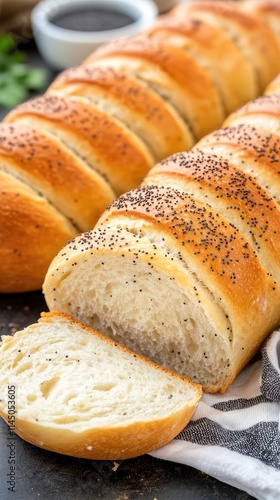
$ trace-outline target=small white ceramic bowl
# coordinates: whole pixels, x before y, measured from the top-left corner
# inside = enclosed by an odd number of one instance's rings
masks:
[[[74,66],[78,65],[100,45],[111,40],[133,35],[142,31],[151,25],[158,13],[157,5],[151,0],[43,0],[36,5],[31,14],[31,19],[33,34],[38,50],[47,64],[54,69],[59,71]],[[103,31],[78,31],[71,29],[67,29],[57,26],[52,22],[57,16],[91,8],[100,8],[119,12],[132,17],[134,21],[132,23],[120,28]]]

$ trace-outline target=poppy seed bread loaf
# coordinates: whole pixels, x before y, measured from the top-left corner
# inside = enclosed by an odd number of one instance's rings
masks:
[[[266,337],[280,322],[280,247],[280,173],[279,138],[280,108],[276,106],[279,94],[270,94],[250,102],[228,117],[223,127],[203,138],[188,152],[176,153],[153,167],[139,187],[121,196],[108,207],[93,230],[71,240],[59,253],[50,266],[43,288],[49,308],[69,313],[113,338],[159,363],[198,382],[208,392],[225,391],[240,371],[258,350]],[[260,126],[253,127],[254,115],[259,116]]]
[[[271,21],[271,17],[258,15],[255,11],[251,14],[237,2],[195,1],[180,5],[155,21],[154,25],[141,34],[101,46],[78,67],[62,72],[42,95],[17,107],[8,113],[0,127],[0,169],[4,178],[0,195],[0,220],[5,222],[0,224],[0,293],[22,292],[41,289],[49,264],[64,243],[75,234],[92,229],[108,205],[118,196],[139,186],[152,167],[165,158],[179,151],[189,150],[199,140],[222,125],[228,114],[263,93],[267,85],[280,71],[280,39],[277,23]],[[7,237],[7,226],[13,234]],[[55,227],[56,237],[52,236]]]

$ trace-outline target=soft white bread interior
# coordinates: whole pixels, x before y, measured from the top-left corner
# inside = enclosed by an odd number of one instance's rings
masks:
[[[43,313],[39,321],[12,336],[3,336],[0,350],[0,414],[19,437],[35,445],[58,453],[95,460],[111,460],[135,457],[161,447],[175,437],[188,423],[201,397],[201,387],[187,379],[160,367],[64,314],[58,313]],[[13,388],[17,413],[11,423],[9,410],[9,388]]]
[[[0,129],[0,169],[14,179],[15,189],[19,182],[38,194],[48,207],[44,220],[29,237],[30,218],[25,218],[26,209],[18,200],[17,209],[13,211],[13,201],[17,189],[1,190],[6,202],[0,206],[0,220],[7,220],[14,236],[6,238],[7,223],[0,225],[0,293],[25,292],[41,288],[48,265],[64,243],[65,224],[71,226],[71,235],[92,229],[107,206],[118,196],[138,186],[155,164],[176,152],[189,150],[197,141],[221,125],[228,114],[262,93],[266,84],[280,72],[280,44],[274,12],[270,6],[265,17],[255,11],[251,14],[242,10],[238,2],[208,2],[192,1],[181,5],[155,21],[154,26],[139,35],[104,45],[87,58],[81,65],[59,75],[43,95],[25,103],[8,113]],[[49,249],[42,260],[41,253],[46,240]],[[59,237],[53,239],[52,226],[57,226]],[[24,228],[16,219],[26,222]],[[60,214],[61,227],[58,219],[56,214]]]

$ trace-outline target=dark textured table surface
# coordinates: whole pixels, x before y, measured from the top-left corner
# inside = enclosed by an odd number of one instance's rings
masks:
[[[15,492],[9,491],[9,476],[10,436],[8,427],[1,419],[0,424],[0,499],[31,500],[35,499],[48,500],[80,499],[111,500],[253,500],[248,494],[214,479],[197,470],[183,465],[156,459],[147,455],[133,459],[115,462],[107,461],[91,461],[67,457],[36,448],[15,436]],[[41,292],[14,295],[0,295],[0,335],[12,334],[38,319],[41,312],[48,310]],[[31,63],[35,66],[43,66],[42,62],[36,51],[35,47],[31,43],[31,48],[27,46]],[[0,120],[8,111],[0,108]],[[53,76],[50,70],[49,77],[50,82]]]

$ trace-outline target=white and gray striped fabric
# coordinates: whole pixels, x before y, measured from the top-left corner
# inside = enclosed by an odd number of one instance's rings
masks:
[[[151,454],[152,456],[162,459],[189,465],[241,490],[259,500],[280,500],[280,328],[272,334],[265,343],[261,351],[261,358],[249,365],[238,377],[225,394],[219,395],[204,394],[190,423],[171,443]]]

